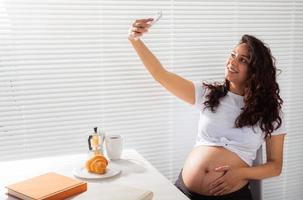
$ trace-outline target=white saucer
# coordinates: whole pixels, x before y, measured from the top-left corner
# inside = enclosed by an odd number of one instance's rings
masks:
[[[106,173],[104,174],[97,174],[88,172],[86,168],[83,166],[78,166],[73,169],[73,175],[79,178],[92,179],[99,179],[108,178],[116,175],[120,173],[121,171],[120,167],[116,165],[109,163],[108,167],[107,165]]]

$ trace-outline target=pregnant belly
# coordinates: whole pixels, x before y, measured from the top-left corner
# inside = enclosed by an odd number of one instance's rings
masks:
[[[198,193],[204,195],[211,195],[209,192],[209,185],[215,180],[219,177],[223,175],[224,172],[215,172],[214,169],[219,166],[225,165],[229,165],[232,167],[241,167],[248,166],[243,160],[234,153],[222,147],[216,146],[202,146],[204,145],[194,148],[187,158],[183,168],[182,174],[183,180],[186,186],[190,191]],[[230,192],[236,191],[240,189],[247,184],[247,180],[243,180],[233,188]]]

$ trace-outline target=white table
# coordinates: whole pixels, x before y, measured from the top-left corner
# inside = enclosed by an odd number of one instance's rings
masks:
[[[106,184],[106,186],[120,184],[133,187],[145,189],[152,191],[154,195],[153,200],[188,200],[188,198],[181,192],[167,179],[155,168],[135,150],[123,150],[122,159],[118,161],[111,161],[120,166],[122,170],[122,172],[116,176],[104,179],[90,180],[84,180],[90,184]],[[15,198],[6,195],[6,190],[5,186],[13,183],[22,180],[45,173],[52,171],[68,176],[73,177],[72,170],[74,167],[87,159],[87,154],[76,154],[74,155],[70,155],[47,157],[31,159],[11,161],[0,162],[0,199],[15,200]],[[77,200],[77,197],[72,200]]]

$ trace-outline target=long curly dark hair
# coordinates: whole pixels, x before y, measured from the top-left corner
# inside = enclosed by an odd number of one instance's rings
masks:
[[[280,115],[281,108],[283,101],[279,94],[280,91],[278,83],[276,81],[276,73],[275,58],[272,56],[270,48],[264,43],[255,37],[250,35],[243,35],[238,44],[244,43],[248,45],[250,54],[251,61],[248,67],[248,78],[244,90],[244,105],[240,114],[235,121],[235,127],[240,128],[246,126],[253,126],[259,123],[260,128],[265,134],[265,139],[267,136],[271,137],[271,133],[276,129],[280,127],[282,122]],[[209,109],[213,112],[215,112],[220,103],[220,99],[226,95],[229,89],[229,82],[226,78],[224,83],[215,83],[211,84],[203,83],[209,90],[209,92],[206,96],[206,101],[204,102],[205,108]],[[273,127],[275,123],[277,127]]]

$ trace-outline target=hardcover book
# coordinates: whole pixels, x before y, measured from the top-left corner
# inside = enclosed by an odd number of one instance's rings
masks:
[[[8,194],[20,199],[29,200],[61,200],[83,192],[87,190],[87,183],[80,181],[79,180],[62,175],[52,172],[45,174],[28,179],[6,186],[8,190]]]

